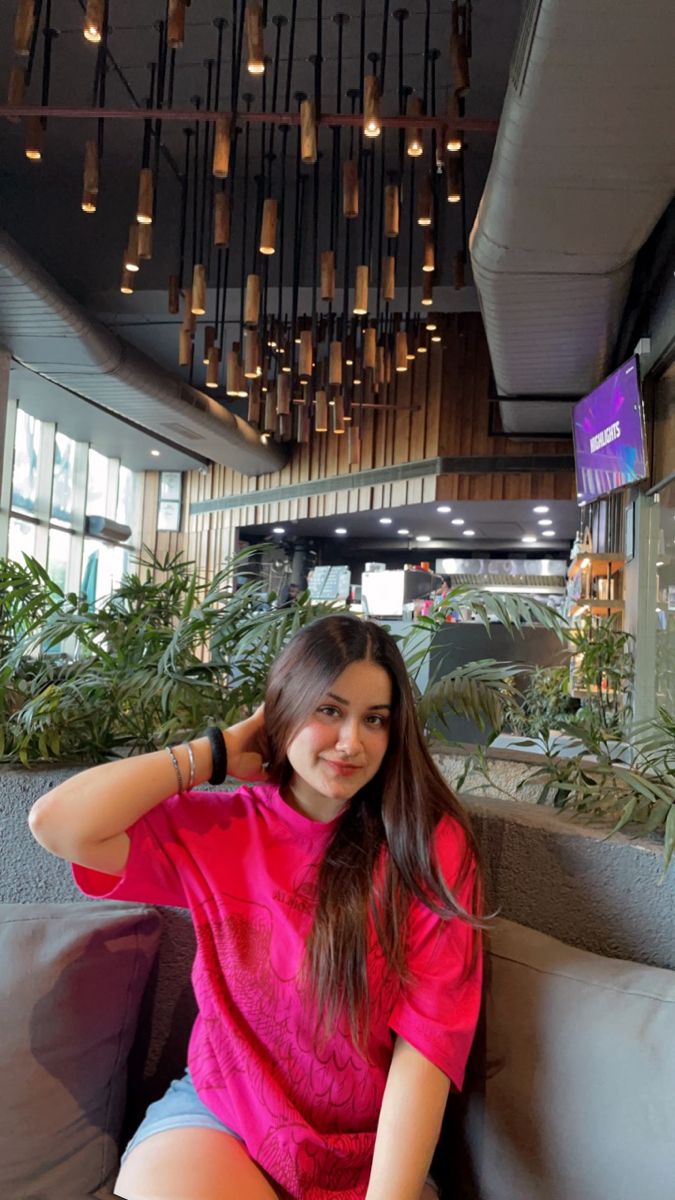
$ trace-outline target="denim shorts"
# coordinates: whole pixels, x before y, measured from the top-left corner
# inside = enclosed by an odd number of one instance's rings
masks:
[[[152,1135],[172,1129],[187,1127],[209,1128],[224,1132],[242,1141],[238,1134],[222,1122],[203,1104],[197,1093],[188,1069],[182,1079],[173,1081],[164,1096],[149,1106],[142,1122],[126,1147],[121,1159],[121,1166],[132,1150],[140,1143]],[[437,1191],[437,1186],[430,1175],[426,1181]]]

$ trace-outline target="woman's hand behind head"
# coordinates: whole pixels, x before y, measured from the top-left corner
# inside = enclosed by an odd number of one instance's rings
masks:
[[[268,748],[263,704],[250,716],[223,731],[226,743],[228,760],[228,775],[247,781],[265,781],[269,778],[264,765],[268,760]]]

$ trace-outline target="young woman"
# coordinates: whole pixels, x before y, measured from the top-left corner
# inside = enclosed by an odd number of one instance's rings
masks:
[[[92,768],[67,781],[36,802],[29,819],[33,834],[46,849],[72,862],[76,884],[88,896],[190,907],[198,942],[192,980],[198,1005],[185,1076],[153,1105],[125,1152],[114,1194],[132,1200],[433,1200],[437,1192],[428,1173],[451,1083],[460,1089],[479,1011],[481,984],[476,853],[466,818],[431,760],[418,725],[409,680],[394,639],[375,623],[343,615],[318,620],[295,635],[270,672],[264,707],[222,734],[214,729],[189,744]],[[226,771],[237,779],[263,781],[231,792],[190,790],[197,784],[222,782]]]

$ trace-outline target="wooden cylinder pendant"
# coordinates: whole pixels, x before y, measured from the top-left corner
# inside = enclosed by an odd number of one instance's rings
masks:
[[[400,217],[399,190],[398,184],[390,184],[385,187],[384,206],[384,231],[387,238],[397,237],[399,233]]]
[[[422,294],[421,303],[425,306],[431,306],[433,303],[433,273],[424,273],[422,283]]]
[[[251,381],[248,397],[248,402],[247,421],[258,428],[260,421],[261,399],[261,384],[260,379]]]
[[[335,255],[333,250],[326,250],[321,253],[320,264],[321,278],[320,276],[321,299],[325,301],[333,300],[335,295]]]
[[[296,410],[296,441],[300,444],[307,444],[309,441],[310,430],[309,413],[306,405],[299,405]]]
[[[261,75],[265,71],[262,9],[257,0],[248,0],[245,12],[245,20],[247,47],[247,71],[253,75]]]
[[[377,348],[377,372],[376,379],[378,386],[384,384],[386,380],[385,348],[381,344]]]
[[[377,75],[370,75],[365,78],[364,85],[363,132],[366,137],[373,138],[379,136],[381,131],[379,108],[380,93],[379,88],[379,81]]]
[[[368,327],[363,331],[362,352],[362,361],[364,369],[375,369],[377,361],[377,335],[375,327]]]
[[[461,199],[461,181],[460,156],[447,156],[446,162],[447,200],[451,203],[458,203]]]
[[[408,339],[406,331],[400,330],[396,333],[395,352],[395,370],[400,373],[407,371],[408,367]]]
[[[305,164],[314,164],[317,160],[317,130],[315,102],[306,98],[300,104],[300,129],[301,161]]]
[[[384,256],[382,262],[382,297],[387,302],[392,302],[395,298],[395,258],[392,256]]]
[[[307,381],[311,378],[312,372],[313,355],[312,334],[311,330],[303,330],[300,334],[299,366],[298,370],[299,376],[301,381]]]
[[[424,227],[430,227],[433,223],[433,190],[432,181],[430,173],[425,172],[420,181],[417,198],[417,225]]]
[[[343,214],[345,218],[357,218],[359,214],[359,185],[357,163],[355,159],[347,159],[343,165]]]
[[[83,29],[84,38],[95,45],[102,41],[105,10],[105,0],[87,0]]]
[[[192,337],[189,329],[181,328],[179,335],[179,361],[178,365],[182,367],[186,367],[190,366],[192,354]]]
[[[369,269],[367,265],[359,265],[356,269],[355,294],[353,311],[355,315],[365,315],[368,311],[368,299]]]
[[[193,333],[196,325],[195,319],[192,313],[192,287],[186,287],[183,292],[184,302],[183,318],[182,327]]]
[[[126,294],[132,294],[134,290],[134,277],[133,273],[128,271],[126,267],[123,264],[121,277],[120,288],[121,293]]]
[[[143,224],[138,226],[138,249],[139,259],[148,260],[152,259],[153,243],[153,226],[148,224]]]
[[[169,0],[168,5],[167,34],[167,44],[170,49],[179,49],[183,47],[185,34],[186,0]]]
[[[461,130],[456,127],[457,122],[460,118],[459,100],[457,94],[451,96],[449,107],[446,127],[444,131],[444,141],[445,149],[452,154],[461,151],[463,143],[463,135]]]
[[[330,343],[329,354],[329,372],[328,381],[330,385],[341,386],[343,377],[342,371],[343,357],[343,352],[342,341],[335,340]]]
[[[423,267],[422,268],[423,272],[433,272],[435,269],[435,255],[434,232],[428,227],[424,232]]]
[[[35,0],[18,0],[14,28],[14,54],[19,57],[25,57],[29,56],[35,21]]]
[[[349,462],[350,466],[356,466],[360,465],[361,459],[361,434],[359,429],[351,424],[348,430],[348,442]]]
[[[222,114],[215,120],[215,129],[212,165],[212,174],[217,178],[228,178],[231,147],[231,114]]]
[[[344,398],[342,394],[337,394],[331,406],[332,416],[332,429],[335,434],[345,434]]]
[[[17,63],[12,66],[9,79],[8,87],[7,102],[8,106],[18,106],[22,104],[25,96],[26,70],[22,64]],[[8,114],[7,118],[11,123],[19,123],[19,118]]]
[[[92,139],[85,142],[84,162],[83,173],[83,195],[96,196],[99,190],[99,162],[98,145],[97,141]],[[83,211],[95,211],[95,204],[93,209],[85,209],[83,200]]]
[[[203,315],[206,310],[206,288],[205,269],[203,264],[195,264],[193,269],[192,290],[192,297],[191,312],[195,315]]]
[[[251,327],[257,327],[259,321],[260,311],[260,277],[256,274],[248,274],[245,294],[244,317],[244,324]]]
[[[148,167],[143,167],[140,172],[139,181],[137,211],[137,220],[139,224],[151,224],[153,219],[153,205],[154,201],[153,197],[154,187],[152,170]]]
[[[270,434],[275,433],[277,425],[276,396],[275,390],[270,390],[266,393],[263,420],[263,432]]]
[[[213,343],[209,349],[207,362],[206,385],[208,388],[215,389],[219,386],[220,360],[220,355],[219,348]]]
[[[170,275],[168,282],[168,312],[174,316],[179,313],[179,281],[177,275]]]
[[[291,379],[289,374],[285,373],[281,373],[277,376],[276,395],[276,411],[278,416],[290,414],[291,394]]]
[[[423,138],[421,128],[410,126],[406,132],[406,151],[409,156],[414,157],[418,157],[422,155],[423,151]],[[411,99],[408,115],[412,117],[421,116],[423,111],[421,98],[414,95]]]
[[[246,379],[256,379],[260,373],[260,341],[257,329],[244,329],[244,375]]]
[[[125,266],[130,271],[135,272],[139,271],[138,239],[138,225],[135,221],[130,227],[129,232],[129,238],[125,254]]]
[[[226,381],[226,394],[230,397],[234,397],[238,395],[239,387],[239,347],[238,343],[233,343],[233,347],[228,353],[227,358]]]
[[[262,254],[270,255],[275,253],[276,246],[277,224],[277,199],[269,197],[264,200],[261,231],[259,249]]]
[[[453,285],[456,291],[462,289],[465,285],[464,256],[461,251],[456,251],[453,257]]]
[[[43,122],[40,117],[32,116],[27,119],[26,126],[25,157],[31,161],[40,162],[44,151],[45,130]]]
[[[210,349],[215,345],[215,327],[211,325],[206,325],[204,328],[203,341],[203,363],[208,365]]]
[[[97,210],[97,202],[98,198],[97,193],[88,192],[83,190],[81,202],[81,211],[87,214],[94,214]]]
[[[314,427],[316,433],[324,433],[328,431],[328,407],[325,390],[318,390],[315,394]]]
[[[214,246],[219,247],[225,247],[229,246],[230,238],[230,208],[229,195],[224,191],[216,193],[214,197]]]
[[[450,47],[450,59],[452,72],[453,88],[455,95],[460,96],[466,93],[470,87],[469,65],[466,41],[464,35],[454,31],[451,36]]]

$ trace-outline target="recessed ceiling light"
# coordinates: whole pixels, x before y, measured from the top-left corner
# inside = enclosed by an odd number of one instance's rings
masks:
[[[538,520],[538,525],[543,527],[552,525],[552,520],[548,518]]]
[[[536,537],[528,535],[529,536],[525,536],[520,540],[525,544],[532,544],[536,543],[537,539]]]
[[[285,533],[285,528],[283,527],[273,527],[272,533],[277,534],[281,534]]]
[[[401,528],[396,532],[400,535],[407,535],[410,533],[409,529],[405,528]]]
[[[379,519],[379,523],[387,525],[392,524],[392,518],[383,517]]]
[[[338,535],[346,535],[347,533],[347,529],[345,528],[339,527],[341,528],[336,528],[334,532]]]
[[[160,451],[156,449],[151,449],[150,454],[155,457],[159,457],[160,455]]]
[[[424,535],[418,535],[415,539],[417,542],[426,543],[430,542],[432,540],[430,536]]]
[[[536,514],[545,514],[550,511],[549,507],[544,505],[539,505],[533,508],[533,512]]]
[[[470,529],[466,529],[462,531],[463,535],[464,536],[471,537],[475,536],[475,531]]]
[[[555,537],[556,535],[554,530],[548,529],[543,531],[543,536],[546,537]]]
[[[457,526],[461,526],[465,524],[465,523],[464,519],[460,518],[453,518],[451,522],[453,525]]]
[[[445,506],[440,506],[437,508],[437,512],[445,514],[446,513],[450,513],[452,510],[450,506],[447,506],[443,505]]]

